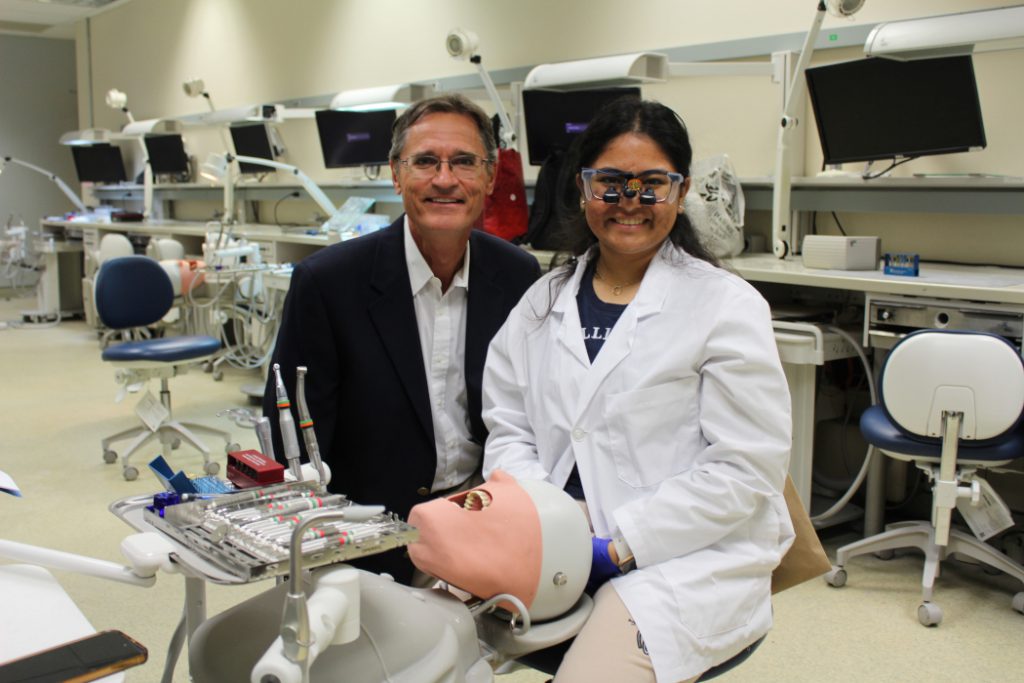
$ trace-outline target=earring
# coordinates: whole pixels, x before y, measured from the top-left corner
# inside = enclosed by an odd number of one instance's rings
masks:
[[[679,202],[677,210],[678,214],[683,214],[685,211],[685,207],[683,202]]]
[[[585,210],[586,203],[585,199],[581,198],[579,204],[580,210],[583,211]]]

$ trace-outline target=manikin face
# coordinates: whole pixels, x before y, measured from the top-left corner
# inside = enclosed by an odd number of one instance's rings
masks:
[[[678,193],[671,200],[652,204],[642,204],[638,195],[631,197],[622,196],[616,204],[609,203],[597,196],[585,202],[585,213],[588,225],[600,244],[602,255],[647,258],[652,257],[673,228],[678,213],[682,211],[683,201],[690,182],[687,177]],[[653,139],[642,133],[626,133],[611,140],[604,150],[589,166],[595,169],[615,170],[636,175],[655,170],[675,173],[679,172]]]
[[[396,192],[402,196],[404,208],[414,237],[419,238],[435,233],[453,232],[467,235],[482,213],[486,196],[492,192],[494,184],[493,164],[483,164],[472,176],[456,175],[447,163],[440,163],[440,170],[427,173],[418,172],[402,162],[392,161],[391,166],[393,182]],[[428,114],[407,129],[406,143],[401,153],[402,159],[428,154],[445,161],[459,155],[471,154],[485,159],[486,153],[474,120],[465,115],[445,112]]]

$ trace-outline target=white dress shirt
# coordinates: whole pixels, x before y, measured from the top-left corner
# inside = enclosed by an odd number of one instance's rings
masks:
[[[465,371],[465,340],[469,277],[470,252],[468,242],[462,267],[456,272],[447,292],[442,292],[442,283],[432,272],[414,241],[406,218],[404,229],[405,251],[430,402],[437,460],[432,492],[442,491],[460,485],[473,474],[480,461],[483,446],[472,441],[467,408],[467,395]]]

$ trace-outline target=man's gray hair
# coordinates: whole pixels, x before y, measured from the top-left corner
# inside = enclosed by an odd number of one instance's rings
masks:
[[[389,157],[393,161],[399,160],[406,143],[408,129],[425,116],[436,113],[453,113],[467,116],[473,120],[478,130],[487,160],[494,161],[497,155],[497,147],[490,119],[480,107],[461,94],[450,93],[417,102],[408,108],[397,118],[392,128],[392,144]]]

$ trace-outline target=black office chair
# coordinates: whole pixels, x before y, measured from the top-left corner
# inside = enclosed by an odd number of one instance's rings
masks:
[[[127,387],[157,377],[161,382],[160,400],[164,414],[155,427],[145,424],[117,433],[102,440],[103,458],[106,463],[114,463],[119,455],[109,447],[113,442],[132,438],[122,457],[123,476],[127,481],[138,478],[138,469],[129,463],[130,457],[151,440],[158,438],[167,452],[179,446],[182,439],[203,454],[205,473],[216,474],[220,464],[210,461],[210,451],[195,434],[196,430],[225,439],[226,451],[237,450],[228,432],[199,424],[178,422],[172,418],[168,379],[186,371],[189,366],[208,360],[220,349],[220,341],[210,336],[178,336],[147,339],[112,344],[103,350],[102,359],[118,367],[117,381]],[[125,340],[131,340],[131,329],[152,325],[162,319],[173,305],[174,295],[170,278],[158,262],[147,257],[134,255],[111,259],[103,264],[97,276],[95,291],[97,314],[104,325],[120,332]]]
[[[1024,429],[1021,424],[1024,407],[1024,363],[1019,352],[1002,337],[986,333],[924,330],[907,336],[893,347],[880,373],[879,404],[864,412],[859,425],[866,440],[891,457],[916,464],[932,481],[932,520],[890,524],[884,532],[841,547],[826,581],[837,588],[847,583],[846,564],[853,557],[869,553],[887,553],[899,548],[916,547],[925,553],[919,621],[926,626],[936,626],[942,621],[942,611],[932,600],[933,586],[943,560],[952,553],[969,557],[1024,582],[1024,567],[984,541],[999,531],[972,523],[982,501],[991,506],[1003,505],[996,494],[977,474],[978,470],[1000,466],[1024,455]],[[951,512],[958,507],[977,536],[951,529]],[[1024,591],[1012,599],[1012,608],[1024,613]]]

